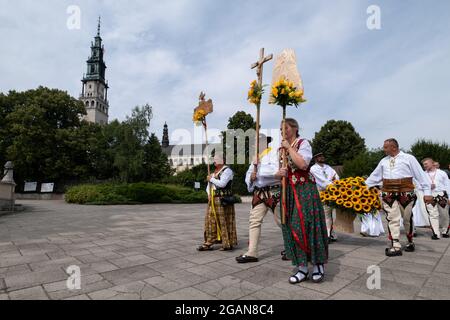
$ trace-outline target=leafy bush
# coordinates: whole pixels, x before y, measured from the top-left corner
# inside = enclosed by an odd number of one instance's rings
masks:
[[[145,183],[137,183],[133,184],[110,184],[88,185],[80,185],[69,188],[65,195],[65,200],[69,203],[106,205],[107,204],[113,205],[118,204],[138,204],[161,203],[207,203],[207,195],[205,191],[196,192],[191,189],[175,185],[168,185]]]

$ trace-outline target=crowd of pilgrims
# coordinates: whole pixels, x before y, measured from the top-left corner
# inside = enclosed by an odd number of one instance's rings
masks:
[[[299,123],[295,119],[289,118],[284,121],[286,136],[279,147],[271,147],[272,138],[261,135],[260,155],[249,167],[245,179],[249,192],[253,194],[249,220],[249,238],[247,251],[236,258],[236,263],[250,263],[259,261],[258,246],[261,235],[261,226],[266,215],[270,211],[280,227],[285,249],[281,252],[281,259],[291,262],[295,267],[295,273],[289,279],[289,283],[294,284],[309,280],[318,283],[325,279],[325,266],[328,260],[328,245],[338,240],[333,227],[335,216],[333,209],[321,201],[319,192],[325,190],[328,185],[339,179],[337,172],[327,164],[324,155],[318,151],[314,155],[309,141],[299,136]],[[367,237],[377,237],[386,233],[390,242],[384,253],[390,257],[400,256],[405,252],[414,252],[418,227],[428,227],[433,241],[449,237],[449,217],[450,171],[439,170],[439,164],[430,158],[422,159],[422,166],[414,156],[401,151],[397,139],[387,139],[383,146],[386,155],[366,180],[366,185],[377,190],[383,206],[378,214],[366,214],[361,217],[361,235]],[[207,191],[209,200],[204,223],[204,243],[196,249],[202,251],[213,251],[215,245],[220,245],[220,250],[226,251],[233,250],[238,243],[237,238],[234,202],[232,192],[233,170],[225,164],[223,154],[216,153],[214,157],[215,172],[207,177],[208,184]],[[285,178],[285,199],[281,195],[281,182]],[[287,157],[287,165],[282,166],[280,157],[284,153]],[[387,222],[387,233],[383,226],[382,214]],[[407,236],[403,245],[400,236],[402,232]],[[280,214],[285,211],[283,222]],[[310,275],[310,264],[313,270]]]

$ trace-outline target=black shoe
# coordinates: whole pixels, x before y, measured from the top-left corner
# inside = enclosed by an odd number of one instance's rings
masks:
[[[197,249],[197,251],[212,251],[214,250],[212,246],[213,245],[202,244],[204,245],[199,246]]]
[[[444,238],[450,238],[450,235],[447,233],[443,233],[442,236]]]
[[[281,254],[282,257],[280,258],[284,261],[290,261],[290,260],[287,256],[285,251],[282,251]]]
[[[323,281],[324,279],[324,272],[323,272],[320,270],[324,270],[324,266],[322,265],[319,266],[319,271],[314,273],[312,273],[312,281],[315,283],[319,283]],[[314,280],[314,276],[320,276],[319,278],[315,279]]]
[[[329,243],[332,243],[337,242],[337,239],[333,237],[329,237],[328,241],[329,239]]]
[[[438,236],[435,234],[430,238],[433,240],[439,240]]]
[[[401,249],[387,248],[386,247],[385,252],[386,256],[391,257],[398,256],[402,256],[402,252]]]
[[[415,250],[415,244],[413,243],[409,243],[405,248],[405,250],[403,251],[410,252],[414,252]]]
[[[258,258],[244,255],[240,255],[242,256],[236,257],[236,261],[239,263],[247,263],[258,262]]]

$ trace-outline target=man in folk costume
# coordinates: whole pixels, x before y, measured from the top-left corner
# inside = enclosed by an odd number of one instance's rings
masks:
[[[310,172],[314,175],[319,192],[324,190],[336,180],[339,180],[339,177],[335,170],[332,167],[325,163],[325,157],[323,153],[319,153],[314,156],[315,164],[311,167]],[[333,229],[333,211],[331,207],[325,204],[323,204],[325,215],[328,234],[329,242],[333,242],[337,241],[336,235]]]
[[[261,227],[263,220],[269,209],[275,214],[275,209],[280,199],[280,184],[281,176],[277,175],[280,163],[276,148],[274,149],[268,146],[271,142],[273,138],[260,134],[261,151],[259,157],[259,161],[251,164],[247,172],[245,180],[249,192],[253,192],[252,207],[249,217],[249,246],[246,253],[236,258],[237,263],[258,262],[258,248],[261,232]],[[255,165],[257,165],[257,170],[255,173]]]
[[[430,204],[433,200],[431,193],[431,186],[424,171],[414,156],[405,153],[399,150],[399,145],[396,139],[389,139],[384,142],[384,149],[386,157],[382,159],[374,171],[365,182],[369,188],[382,186],[382,204],[387,216],[389,236],[391,243],[391,247],[385,250],[386,256],[402,256],[402,247],[400,241],[400,222],[402,217],[408,242],[405,248],[406,252],[412,252],[416,249],[413,240],[413,228],[412,209],[417,199],[414,189],[413,178],[417,183],[416,188],[424,192],[424,200],[426,204]]]
[[[224,164],[223,153],[215,153],[214,160],[215,170],[213,174],[207,177],[208,185],[207,190],[209,202],[205,218],[204,235],[204,243],[196,249],[199,251],[208,251],[213,250],[213,245],[221,243],[223,251],[233,250],[233,248],[237,243],[235,212],[234,204],[224,204],[222,198],[232,196],[232,182],[234,175],[233,171],[229,167]]]
[[[426,205],[426,208],[429,215],[430,223],[433,232],[432,239],[437,241],[441,236],[445,238],[449,238],[449,217],[448,206],[450,203],[449,197],[450,193],[450,181],[448,178],[446,173],[435,166],[433,159],[427,158],[422,161],[428,180],[431,185],[431,190],[433,198],[432,203]]]

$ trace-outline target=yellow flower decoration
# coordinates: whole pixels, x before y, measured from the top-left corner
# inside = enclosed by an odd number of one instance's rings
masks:
[[[359,212],[360,211],[364,208],[363,207],[362,205],[358,203],[359,204],[354,204],[353,208],[357,211]]]
[[[344,203],[344,207],[348,209],[352,208],[353,207],[353,203],[348,201],[345,201]]]
[[[248,92],[248,101],[256,105],[259,105],[261,101],[264,90],[262,86],[259,86],[256,80],[253,80],[250,85],[250,89]]]
[[[272,92],[272,102],[281,106],[289,106],[293,105],[297,107],[300,104],[307,101],[303,97],[303,90],[296,88],[292,82],[288,81],[282,76],[278,81],[276,81],[272,87],[271,94]]]

